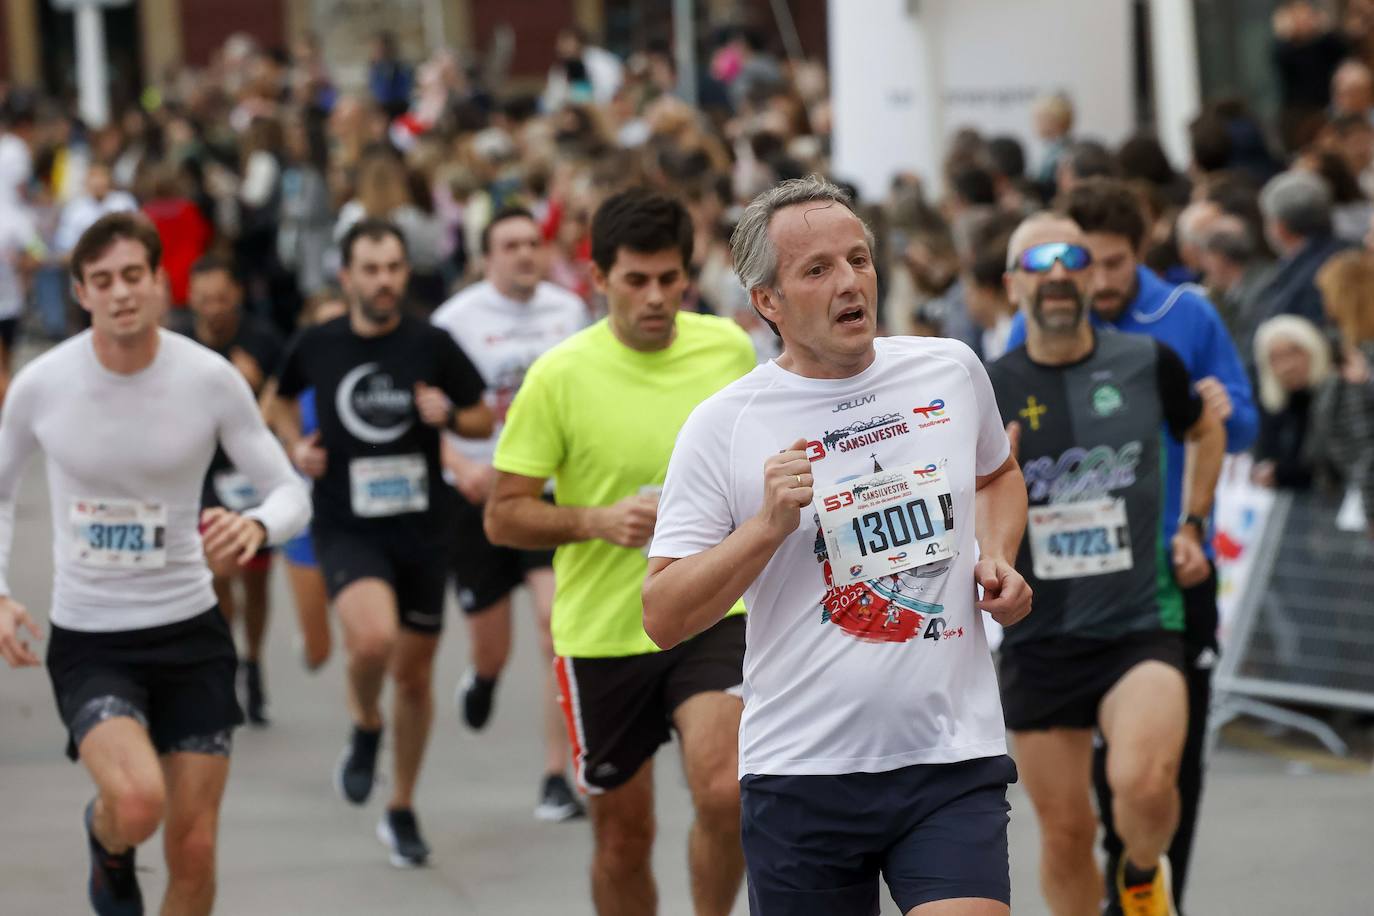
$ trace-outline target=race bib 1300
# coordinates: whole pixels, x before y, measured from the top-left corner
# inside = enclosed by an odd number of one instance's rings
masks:
[[[816,488],[814,507],[820,519],[829,555],[834,586],[843,586],[897,573],[954,557],[957,538],[952,496],[944,470],[932,464],[920,466],[913,464],[878,472],[832,486]]]

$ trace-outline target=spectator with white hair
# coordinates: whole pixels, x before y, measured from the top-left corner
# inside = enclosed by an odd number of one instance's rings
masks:
[[[1260,407],[1260,430],[1254,451],[1253,481],[1260,486],[1296,490],[1310,490],[1315,476],[1315,461],[1309,435],[1314,401],[1331,368],[1330,349],[1321,331],[1308,319],[1294,315],[1280,315],[1265,321],[1255,333],[1253,351]]]

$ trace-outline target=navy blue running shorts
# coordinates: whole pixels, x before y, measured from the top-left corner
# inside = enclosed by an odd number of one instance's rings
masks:
[[[981,898],[1010,903],[1007,786],[1018,779],[1013,759],[1001,755],[955,763],[915,765],[883,773],[786,776],[748,775],[741,780],[742,837],[747,866],[751,916],[877,916],[880,910],[878,877],[881,873],[901,913],[934,901],[959,898]]]

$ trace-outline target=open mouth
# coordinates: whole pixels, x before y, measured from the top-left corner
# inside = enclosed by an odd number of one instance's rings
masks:
[[[858,307],[841,312],[835,321],[843,326],[860,324],[864,321],[865,313],[862,308]]]

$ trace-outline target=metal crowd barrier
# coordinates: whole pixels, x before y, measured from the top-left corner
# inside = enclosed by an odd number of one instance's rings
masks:
[[[1374,712],[1374,541],[1362,532],[1340,531],[1336,521],[1339,503],[1317,494],[1282,491],[1276,494],[1252,549],[1255,553],[1244,581],[1238,582],[1234,610],[1223,634],[1222,657],[1214,677],[1214,699],[1210,727],[1213,733],[1239,715],[1250,715],[1310,734],[1337,755],[1347,754],[1347,745],[1328,724],[1317,717],[1274,704],[1281,703]]]

